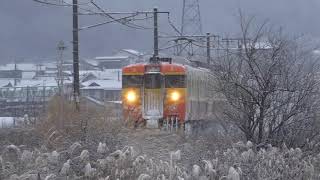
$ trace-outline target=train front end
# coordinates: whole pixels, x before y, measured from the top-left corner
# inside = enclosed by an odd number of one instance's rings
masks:
[[[150,63],[148,64],[141,64],[131,65],[123,68],[123,84],[122,97],[124,118],[127,123],[135,126],[142,125],[153,128],[161,127],[170,128],[179,128],[184,122],[186,110],[186,92],[185,75],[186,75],[184,66],[170,63]]]

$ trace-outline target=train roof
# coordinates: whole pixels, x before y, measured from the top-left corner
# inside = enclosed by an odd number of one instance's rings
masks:
[[[184,65],[175,63],[165,63],[161,62],[160,64],[159,62],[160,67],[160,71],[161,73],[169,75],[170,74],[183,74],[186,72],[186,68]],[[159,64],[145,63],[139,63],[137,64],[133,64],[123,67],[122,72],[123,70],[123,74],[132,75],[141,75],[145,73],[145,67],[148,66],[155,66]]]
[[[162,62],[160,63],[161,67],[161,72],[164,74],[179,74],[184,73],[189,70],[195,71],[199,71],[206,72],[210,73],[211,71],[209,68],[193,66],[189,64],[172,63]],[[122,68],[123,74],[132,75],[143,75],[145,72],[145,68],[148,64],[149,65],[151,66],[155,64],[149,63],[136,63],[138,64],[133,64],[126,66]]]

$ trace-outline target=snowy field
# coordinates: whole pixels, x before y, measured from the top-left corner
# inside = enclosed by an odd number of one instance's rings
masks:
[[[241,142],[231,144],[228,148],[223,148],[216,140],[211,140],[218,144],[210,146],[210,140],[198,137],[191,137],[187,138],[176,134],[172,134],[164,132],[147,130],[138,130],[134,132],[129,129],[119,134],[117,141],[121,141],[121,143],[112,144],[107,142],[101,142],[94,144],[90,142],[73,142],[63,148],[55,149],[50,149],[45,146],[45,141],[37,145],[31,145],[28,138],[20,144],[14,145],[10,144],[8,139],[1,139],[8,142],[1,146],[2,153],[0,160],[1,173],[0,179],[25,180],[36,180],[41,179],[50,180],[75,179],[128,180],[134,179],[143,180],[211,180],[222,179],[229,180],[252,179],[319,179],[319,169],[320,155],[310,156],[304,156],[303,152],[299,149],[288,149],[285,145],[280,148],[269,146],[262,150],[258,151],[253,143],[249,142],[245,143]],[[29,131],[28,137],[32,136]]]

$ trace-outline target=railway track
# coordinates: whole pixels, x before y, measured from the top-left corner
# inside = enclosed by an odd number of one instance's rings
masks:
[[[167,160],[169,159],[169,155],[171,151],[175,151],[177,150],[179,145],[183,142],[183,137],[177,134],[159,130],[160,129],[139,129],[137,130],[133,130],[129,132],[125,135],[124,139],[128,142],[126,142],[127,145],[135,147],[138,152],[138,153],[142,153],[147,155],[148,157],[158,159]]]

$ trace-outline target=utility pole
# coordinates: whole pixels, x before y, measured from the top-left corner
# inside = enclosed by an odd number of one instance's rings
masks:
[[[77,0],[73,0],[73,6],[72,4],[73,10],[73,87],[74,99],[77,111],[80,111],[80,95],[79,68],[79,46],[78,27],[78,2]]]
[[[65,46],[63,41],[60,41],[58,45],[59,57],[60,55],[58,62],[57,61],[58,74],[58,78],[59,96],[59,120],[57,126],[59,130],[64,129],[64,123],[63,119],[64,111],[64,86],[63,79],[64,81],[63,70],[63,51],[66,50],[67,47]]]
[[[67,47],[65,46],[63,41],[60,41],[58,44],[58,45],[57,49],[59,53],[59,57],[57,63],[58,75],[57,79],[59,91],[59,95],[62,96],[63,94],[63,85],[64,87],[63,82],[64,78],[63,77],[63,55],[64,49],[65,51]]]
[[[211,56],[210,47],[211,49],[210,44],[210,33],[206,33],[207,37],[207,64],[209,65],[211,60]]]
[[[159,56],[158,40],[158,9],[156,8],[153,9],[154,23],[154,55],[153,55],[155,58]]]
[[[18,76],[17,78],[18,74],[17,69],[18,71],[17,67],[17,63],[15,59],[14,64],[15,62],[14,69],[14,77],[15,75],[14,80],[14,85],[16,88],[17,84],[17,80]]]

